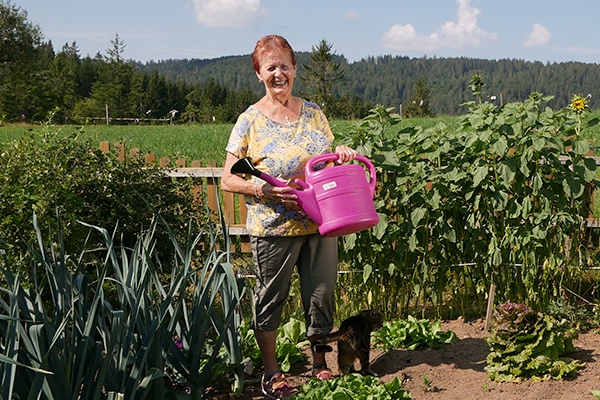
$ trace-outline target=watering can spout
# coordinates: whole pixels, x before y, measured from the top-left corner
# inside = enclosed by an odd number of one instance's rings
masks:
[[[296,179],[295,182],[301,190],[293,188],[291,192],[297,196],[297,202],[300,207],[315,223],[320,224],[322,221],[322,217],[315,196],[312,186],[301,180]],[[287,184],[274,177],[264,173],[255,167],[250,157],[242,158],[232,165],[231,172],[237,174],[250,174],[257,177],[274,186],[279,187],[289,186]]]

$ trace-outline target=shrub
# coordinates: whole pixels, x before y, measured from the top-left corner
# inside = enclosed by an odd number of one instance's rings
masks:
[[[114,154],[105,154],[88,142],[79,139],[76,131],[70,135],[56,135],[51,126],[47,126],[39,133],[30,132],[10,144],[9,148],[0,154],[0,216],[0,236],[9,243],[14,244],[31,242],[34,237],[31,232],[30,223],[33,212],[37,214],[40,230],[55,229],[56,212],[64,223],[63,238],[67,247],[80,243],[90,232],[76,221],[104,227],[111,232],[117,228],[121,235],[117,240],[123,245],[132,246],[139,233],[149,225],[157,209],[181,240],[186,235],[190,224],[201,225],[201,220],[207,214],[197,209],[187,182],[174,182],[165,180],[165,169],[147,165],[141,160],[118,161]],[[13,246],[12,256],[18,258],[27,252],[23,245]],[[100,237],[96,235],[89,239],[100,244]],[[169,257],[168,249],[163,249],[165,258]],[[160,244],[169,240],[159,240]]]

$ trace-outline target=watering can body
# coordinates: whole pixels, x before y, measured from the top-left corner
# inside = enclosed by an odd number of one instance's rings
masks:
[[[297,197],[297,202],[300,207],[319,227],[319,233],[324,236],[329,237],[341,236],[371,228],[377,224],[379,220],[373,202],[376,180],[375,168],[367,158],[361,155],[356,155],[356,160],[363,163],[368,169],[369,175],[369,180],[367,180],[364,167],[357,164],[347,164],[314,170],[316,164],[337,160],[339,156],[335,153],[328,153],[311,158],[307,163],[305,169],[305,181],[298,179],[294,181],[299,188],[291,190]],[[232,173],[249,173],[262,179],[274,186],[284,187],[288,185],[278,179],[256,169],[249,158],[242,158],[232,168]]]
[[[373,203],[376,180],[375,168],[367,158],[361,155],[356,155],[356,160],[362,163],[369,169],[369,180],[367,180],[364,167],[357,164],[351,164],[337,165],[330,168],[325,168],[315,171],[313,167],[320,163],[337,160],[338,156],[335,152],[314,157],[306,165],[305,176],[306,182],[299,180],[294,181],[302,190],[297,191],[298,203],[305,213],[318,224],[320,234],[329,237],[341,236],[371,228],[378,223],[379,219]]]

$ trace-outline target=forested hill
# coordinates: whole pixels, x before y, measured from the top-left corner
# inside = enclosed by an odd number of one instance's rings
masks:
[[[565,107],[573,94],[592,95],[591,108],[599,108],[600,104],[595,105],[595,98],[600,96],[600,65],[575,62],[549,63],[535,62],[513,59],[490,60],[467,58],[413,58],[398,56],[380,56],[349,63],[342,57],[335,58],[345,70],[346,84],[344,92],[358,96],[365,102],[397,107],[401,104],[406,104],[412,92],[414,84],[420,76],[424,77],[432,95],[430,103],[434,113],[456,115],[466,111],[460,105],[466,101],[474,100],[469,86],[471,77],[478,72],[484,79],[483,97],[488,99],[494,95],[497,103],[523,100],[533,92],[556,96],[549,105],[554,108]],[[157,71],[166,78],[175,80],[182,79],[190,83],[201,83],[213,80],[229,88],[237,90],[248,88],[261,92],[261,87],[252,68],[249,54],[205,60],[169,60],[136,65],[142,71]],[[309,63],[311,53],[298,53],[299,76],[302,72],[302,63]],[[301,80],[296,80],[296,89],[301,90]]]

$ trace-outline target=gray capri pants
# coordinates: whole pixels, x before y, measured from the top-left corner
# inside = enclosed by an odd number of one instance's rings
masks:
[[[300,288],[306,323],[307,336],[326,334],[332,330],[335,307],[335,288],[337,281],[337,269],[338,255],[337,238],[327,238],[317,234],[289,237],[250,237],[253,260],[257,275],[254,298],[255,307],[254,328],[259,331],[275,331],[279,326],[281,318],[282,308],[289,294],[292,274],[296,265],[300,281]]]

